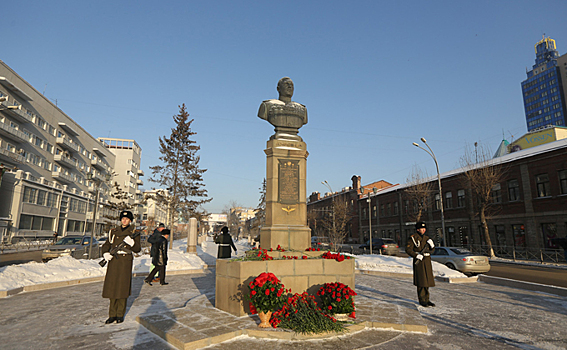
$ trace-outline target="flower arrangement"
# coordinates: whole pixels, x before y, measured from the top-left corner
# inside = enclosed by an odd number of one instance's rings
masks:
[[[329,251],[325,253],[321,256],[321,257],[325,259],[334,259],[339,262],[341,262],[345,260],[345,258],[348,259],[352,258],[350,256],[346,256],[342,254],[338,253],[332,253]]]
[[[271,257],[266,249],[254,249],[246,252],[246,260],[251,260],[249,261],[258,260],[263,260],[261,261],[269,260],[273,260],[273,257]]]
[[[305,250],[307,251],[318,251],[322,250],[320,248],[316,248],[316,249],[312,247],[310,247]]]
[[[261,312],[275,311],[281,308],[285,301],[285,296],[282,295],[286,290],[280,280],[272,273],[267,273],[263,272],[252,281],[249,284],[250,293],[249,297],[251,306],[253,306],[252,313]]]
[[[309,334],[327,332],[338,332],[344,330],[344,326],[334,318],[326,314],[320,309],[312,296],[305,292],[301,294],[295,294],[288,298],[281,309],[273,313],[270,323],[274,328],[280,327],[293,330],[297,333],[305,334]]]
[[[321,298],[323,309],[331,314],[349,314],[349,317],[355,318],[355,305],[353,297],[357,295],[352,289],[343,283],[336,282],[334,283],[325,283],[316,294]]]
[[[280,257],[285,260],[287,259],[289,260],[296,259],[296,260],[300,258],[297,256],[287,256],[283,255],[285,256]],[[303,255],[302,254],[301,259],[308,259],[309,257],[305,255]]]

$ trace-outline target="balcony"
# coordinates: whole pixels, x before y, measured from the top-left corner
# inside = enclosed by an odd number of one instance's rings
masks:
[[[76,164],[72,159],[65,156],[61,154],[54,156],[54,161],[55,161],[64,166],[72,169],[76,168]]]
[[[26,134],[19,130],[14,128],[7,124],[3,122],[0,122],[0,133],[13,140],[20,142],[29,142],[29,138]]]
[[[73,176],[64,174],[63,172],[59,171],[54,171],[53,170],[52,175],[55,180],[58,180],[69,183],[73,183],[74,181],[74,180]]]
[[[88,186],[88,190],[89,192],[94,193],[96,194],[97,190],[97,187],[93,184],[89,185]]]
[[[2,148],[1,150],[0,148],[0,159],[5,159],[8,161],[14,161],[18,163],[23,163],[25,162],[25,158],[21,155],[7,150]]]
[[[78,152],[78,145],[75,144],[69,141],[67,138],[63,137],[57,137],[55,142],[68,150],[75,152],[75,153]]]
[[[137,185],[139,186],[143,186],[143,181],[141,179],[137,179]]]
[[[103,162],[99,160],[91,159],[91,165],[99,170],[105,171],[106,170],[106,166]]]
[[[137,173],[139,176],[144,176],[144,173],[140,168]]]
[[[32,117],[28,115],[24,110],[23,112],[21,105],[19,106],[15,106],[11,105],[6,101],[2,101],[0,104],[0,111],[16,119],[21,122],[28,123],[33,123],[33,121]]]

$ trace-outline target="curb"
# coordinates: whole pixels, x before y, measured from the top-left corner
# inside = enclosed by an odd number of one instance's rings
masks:
[[[479,275],[478,278],[480,282],[481,282],[515,288],[528,290],[532,291],[543,292],[551,294],[555,294],[561,296],[567,296],[567,288],[554,286],[521,281],[497,277],[483,275]]]
[[[45,290],[58,288],[87,283],[99,282],[104,281],[105,275],[101,276],[91,277],[72,280],[53,282],[41,284],[30,285],[2,291],[0,291],[0,298],[2,298],[18,294],[22,292],[28,292]],[[205,270],[209,269],[209,265],[205,265],[203,269],[179,270],[167,271],[167,275],[196,274],[205,273]],[[136,277],[147,276],[150,272],[134,272],[131,276]]]
[[[374,275],[386,277],[405,278],[409,278],[407,279],[413,278],[413,273],[400,273],[386,272],[370,270],[366,270],[356,269],[354,274],[359,274]],[[478,281],[478,276],[470,277],[452,277],[436,276],[435,279],[436,281],[450,283],[474,283]]]

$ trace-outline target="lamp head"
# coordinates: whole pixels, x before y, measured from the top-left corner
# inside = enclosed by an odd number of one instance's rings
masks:
[[[374,188],[372,189],[374,194],[378,193],[377,192],[377,188],[376,187],[372,187]]]
[[[417,147],[419,147],[419,145],[417,143],[413,142],[412,144]]]
[[[420,140],[424,143],[426,143],[426,139],[422,137]]]
[[[362,195],[363,194],[365,189],[363,188],[365,187],[360,187],[360,191]]]

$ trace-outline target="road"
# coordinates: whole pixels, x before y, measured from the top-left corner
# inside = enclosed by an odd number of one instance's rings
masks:
[[[563,269],[528,265],[524,265],[509,263],[504,263],[491,261],[491,270],[485,275],[499,277],[517,280],[548,285],[557,286],[567,288],[567,269]]]

